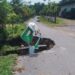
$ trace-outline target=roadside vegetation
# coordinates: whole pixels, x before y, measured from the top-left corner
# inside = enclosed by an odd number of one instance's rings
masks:
[[[7,40],[10,40],[14,38],[18,37],[22,34],[26,27],[25,28],[25,24],[21,23],[20,24],[16,24],[12,25],[13,24],[8,25],[7,23],[6,28],[7,34],[6,32],[7,38]],[[0,51],[4,51],[2,52],[7,51],[11,50],[9,51],[14,50],[15,50],[19,47],[17,46],[11,46],[6,43],[7,44],[5,44],[1,47]]]
[[[15,50],[19,47],[15,46],[11,46],[4,42],[7,40],[10,40],[17,37],[21,35],[21,34],[25,28],[25,21],[31,17],[32,16],[31,9],[26,5],[21,3],[21,0],[11,0],[11,2],[7,2],[7,0],[0,0],[0,75],[13,75],[13,71],[12,73],[14,65],[16,61],[17,55],[12,54],[8,55],[4,56],[6,55],[3,55],[4,52],[9,50],[12,51],[10,50]]]
[[[56,23],[55,23],[51,21],[49,20],[51,19],[47,19],[43,16],[41,16],[39,17],[40,21],[41,23],[42,21],[42,23],[47,25],[48,26],[53,27],[62,26],[64,23],[63,19],[58,17],[56,19]]]
[[[13,24],[8,25],[7,23],[6,28],[6,29],[8,37],[7,39],[15,38],[16,37],[21,35],[21,34],[25,29],[26,28],[24,23],[18,23],[20,24],[16,24],[12,25]]]
[[[13,71],[12,73],[14,67],[13,67],[15,64],[16,58],[17,60],[17,55],[10,55],[6,56],[0,56],[0,75],[13,75]]]

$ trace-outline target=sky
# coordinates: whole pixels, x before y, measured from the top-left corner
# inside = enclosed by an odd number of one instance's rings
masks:
[[[32,4],[39,2],[45,2],[42,0],[24,0],[22,1],[27,1],[27,2],[31,1]],[[49,0],[53,2],[54,1],[57,3],[62,0]],[[48,0],[46,0],[45,4],[46,3],[48,3]],[[9,1],[11,0],[7,0]]]
[[[31,1],[32,3],[43,2],[45,1],[42,0],[24,0],[27,1]],[[55,1],[57,3],[61,0],[49,0],[51,1]],[[47,0],[46,0],[45,4],[46,3],[49,1]]]

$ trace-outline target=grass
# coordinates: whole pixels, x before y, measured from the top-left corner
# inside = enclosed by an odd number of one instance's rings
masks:
[[[6,56],[0,56],[0,75],[13,75],[13,71],[12,73],[13,70],[13,66],[15,65],[15,60],[16,62],[17,55],[10,55]]]
[[[54,23],[50,21],[47,20],[44,16],[40,16],[40,18],[39,18],[42,23],[46,24],[46,25],[51,27],[62,26],[63,22],[64,24],[63,19],[57,17],[56,23]]]

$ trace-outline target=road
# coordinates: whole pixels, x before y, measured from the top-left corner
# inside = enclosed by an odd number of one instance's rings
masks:
[[[15,74],[16,75],[75,75],[75,36],[68,35],[70,34],[68,32],[68,34],[64,31],[59,30],[55,28],[51,28],[47,27],[41,23],[37,22],[34,20],[32,21],[34,21],[38,24],[36,25],[39,25],[40,30],[43,36],[49,38],[50,38],[55,41],[56,45],[50,50],[41,52],[42,53],[38,53],[38,55],[34,57],[26,56],[19,56],[18,61],[17,59],[18,64],[17,62],[17,67],[21,67],[23,68],[22,72],[20,72],[16,71]]]

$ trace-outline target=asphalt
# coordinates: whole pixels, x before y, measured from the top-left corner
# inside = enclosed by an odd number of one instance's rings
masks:
[[[56,45],[51,49],[47,51],[42,51],[44,52],[39,53],[35,56],[34,57],[26,56],[19,56],[17,62],[18,62],[17,65],[18,68],[21,67],[23,68],[22,72],[17,71],[16,70],[14,74],[17,75],[75,75],[75,37],[70,35],[64,31],[63,32],[60,30],[54,28],[50,28],[46,26],[39,22],[34,21],[36,20],[34,19],[30,20],[36,22],[37,26],[38,25],[42,34],[42,37],[45,37],[50,38],[55,41]]]

